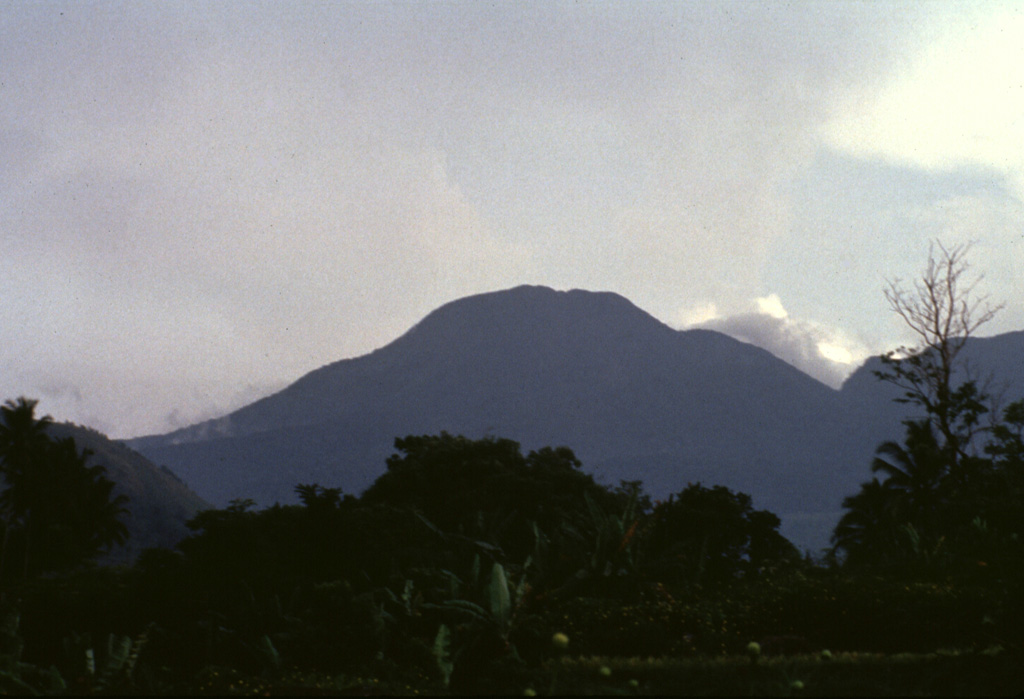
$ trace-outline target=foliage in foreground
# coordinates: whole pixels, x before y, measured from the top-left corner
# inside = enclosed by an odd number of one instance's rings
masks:
[[[559,538],[532,527],[534,549],[516,561],[498,543],[505,528],[488,529],[486,517],[467,520],[476,528],[446,532],[417,512],[384,502],[368,503],[316,485],[301,487],[302,505],[255,509],[245,502],[201,514],[193,523],[196,534],[174,552],[153,549],[133,569],[102,569],[24,582],[8,592],[20,598],[25,669],[55,667],[72,692],[114,691],[119,688],[148,693],[519,693],[528,687],[538,692],[727,693],[739,691],[729,658],[744,657],[750,640],[758,641],[765,659],[820,652],[850,653],[872,666],[858,690],[875,696],[941,684],[942,663],[925,662],[910,670],[895,669],[872,653],[928,655],[942,648],[960,648],[968,669],[993,666],[989,690],[1003,686],[1021,648],[1024,622],[1019,584],[989,579],[918,580],[811,566],[783,547],[770,564],[753,565],[761,520],[743,495],[691,484],[672,500],[671,509],[689,503],[718,512],[706,524],[734,532],[720,541],[739,541],[738,553],[707,536],[683,537],[667,552],[658,544],[680,520],[643,508],[637,487],[609,491],[606,511],[584,495],[576,527]],[[635,687],[587,674],[588,660],[561,665],[550,638],[559,632],[569,637],[566,657],[601,657],[617,679],[632,656],[657,658]],[[854,674],[835,670],[816,686],[838,688]],[[773,676],[748,678],[757,692],[778,693]],[[709,559],[704,575],[662,575],[697,563]],[[699,531],[701,517],[695,516],[682,532]],[[999,646],[1007,650],[991,659],[981,651]],[[93,671],[84,661],[86,648],[93,648]],[[103,674],[109,658],[117,671]]]
[[[104,467],[88,465],[89,451],[79,451],[73,439],[53,440],[46,432],[53,420],[48,416],[35,417],[36,401],[23,398],[7,401],[0,408],[0,478],[5,486],[0,496],[0,580],[18,577],[26,578],[40,573],[67,570],[93,558],[109,546],[125,542],[127,530],[121,518],[126,512],[127,497],[112,494],[114,485],[105,475]]]

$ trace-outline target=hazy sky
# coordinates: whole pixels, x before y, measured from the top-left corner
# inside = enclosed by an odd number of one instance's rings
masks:
[[[926,261],[929,240],[976,241],[969,257],[987,292],[1008,306],[982,335],[1024,328],[1024,64],[1024,4],[1017,2],[588,2],[41,2],[0,0],[0,398],[39,397],[42,411],[123,437],[170,429],[238,407],[327,363],[384,346],[440,304],[465,295],[527,283],[618,292],[674,328],[703,323],[771,349],[835,386],[864,357],[910,341],[881,294],[886,278],[914,279]]]

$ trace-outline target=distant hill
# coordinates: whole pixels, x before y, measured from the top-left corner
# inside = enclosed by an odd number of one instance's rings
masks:
[[[895,402],[903,393],[896,387],[878,380],[875,374],[885,368],[880,358],[872,357],[847,378],[839,391],[843,408],[851,417],[851,421],[869,444],[892,439],[901,440],[904,434],[901,424],[904,419],[924,417],[920,410],[912,406]],[[994,336],[969,338],[962,353],[961,371],[953,378],[956,383],[968,378],[976,381],[979,387],[995,399],[995,405],[1004,407],[1009,403],[1024,398],[1024,330]]]
[[[67,423],[54,423],[47,431],[54,439],[73,438],[79,450],[88,449],[94,452],[89,465],[103,465],[106,469],[106,477],[115,483],[115,494],[127,494],[129,515],[123,519],[131,535],[125,546],[115,549],[102,560],[108,563],[124,563],[133,561],[142,550],[152,547],[170,548],[190,533],[184,523],[201,510],[211,507],[190,489],[167,468],[156,466],[142,455],[121,443],[112,441],[104,435],[89,428]]]
[[[220,507],[236,497],[249,497],[264,505],[293,502],[295,484],[315,482],[358,494],[382,473],[396,437],[445,431],[473,437],[492,435],[516,439],[528,449],[562,445],[571,447],[600,482],[640,479],[653,498],[663,498],[693,482],[720,484],[752,494],[756,507],[771,509],[784,517],[784,532],[798,544],[815,550],[826,545],[844,498],[866,479],[880,424],[871,410],[886,387],[856,375],[838,392],[763,350],[710,330],[676,331],[615,294],[525,286],[461,299],[438,308],[396,341],[367,355],[330,364],[304,376],[289,387],[226,416],[167,434],[131,440],[130,445],[156,462],[167,464],[203,497]]]

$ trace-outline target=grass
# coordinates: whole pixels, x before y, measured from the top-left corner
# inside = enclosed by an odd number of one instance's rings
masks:
[[[854,696],[877,697],[908,696],[1019,696],[1024,686],[1024,655],[995,647],[983,650],[951,650],[928,653],[819,653],[752,659],[745,655],[682,658],[668,657],[567,656],[550,659],[538,667],[519,666],[513,673],[497,671],[482,693],[515,695],[696,696]],[[438,679],[424,675],[387,678],[325,674],[288,669],[270,676],[252,677],[228,668],[208,667],[184,693],[195,695],[269,696],[295,695],[320,696],[435,696],[451,694]]]

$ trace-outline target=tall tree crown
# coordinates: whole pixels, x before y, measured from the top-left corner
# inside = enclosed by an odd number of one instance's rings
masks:
[[[977,296],[974,291],[984,276],[969,278],[970,266],[967,260],[970,243],[948,247],[935,240],[930,247],[928,261],[920,278],[908,289],[897,279],[888,281],[884,293],[892,309],[916,335],[918,342],[914,347],[903,347],[882,356],[886,369],[877,373],[878,377],[901,388],[904,392],[899,401],[920,406],[942,440],[941,448],[952,466],[967,455],[966,450],[977,429],[979,416],[987,412],[986,397],[959,358],[967,340],[998,313],[1002,305],[991,305],[986,295]],[[964,380],[957,383],[955,376],[958,367]]]

